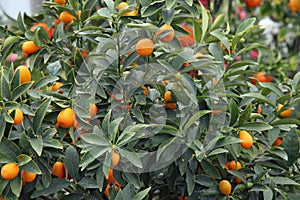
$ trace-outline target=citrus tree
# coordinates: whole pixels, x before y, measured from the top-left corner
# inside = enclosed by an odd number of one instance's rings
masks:
[[[20,15],[7,26],[1,26],[1,65],[0,88],[1,101],[0,140],[0,165],[1,169],[0,194],[2,199],[203,199],[299,199],[299,139],[297,127],[300,123],[294,110],[298,105],[300,73],[289,75],[282,69],[280,76],[261,73],[265,66],[265,60],[249,54],[254,50],[268,49],[259,38],[263,37],[256,18],[245,19],[237,25],[219,10],[223,6],[216,6],[210,11],[211,5],[188,0],[168,1],[141,1],[56,0],[43,2],[41,11],[34,16]]]

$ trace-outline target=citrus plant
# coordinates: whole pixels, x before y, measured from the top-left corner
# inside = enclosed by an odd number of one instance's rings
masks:
[[[56,0],[43,2],[41,11],[33,16],[21,15],[8,26],[1,26],[0,81],[1,114],[0,118],[0,197],[6,199],[192,199],[299,199],[299,133],[297,128],[300,123],[296,109],[299,103],[300,73],[291,73],[275,67],[286,60],[278,59],[274,62],[272,53],[258,56],[254,51],[258,49],[260,53],[272,52],[260,38],[264,37],[255,17],[234,21],[229,14],[222,13],[222,5],[208,1],[196,2],[188,0],[162,1],[131,0],[126,2],[107,0]],[[261,1],[245,1],[245,5],[252,9],[270,4]],[[280,75],[271,76],[271,72],[280,71]],[[268,56],[270,62],[266,63],[263,56]],[[297,15],[294,7],[292,16]],[[237,4],[243,1],[231,1]]]

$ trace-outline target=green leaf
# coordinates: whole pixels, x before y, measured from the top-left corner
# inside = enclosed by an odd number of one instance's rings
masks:
[[[213,112],[210,110],[202,110],[196,113],[191,117],[190,116],[189,122],[188,120],[186,124],[185,124],[183,132],[187,132],[188,128],[195,123],[198,119],[207,114]]]
[[[290,179],[286,177],[272,177],[272,178],[275,183],[275,184],[280,185],[295,185],[300,186],[300,184],[291,179]]]
[[[252,123],[247,123],[242,125],[242,126],[239,127],[240,130],[244,130],[253,131],[260,132],[272,129],[273,127],[266,123],[262,122],[250,122]]]
[[[284,124],[295,124],[299,126],[300,126],[300,120],[293,118],[282,118],[284,119],[279,119],[275,121],[274,120],[271,124],[272,126],[276,126]]]
[[[239,26],[237,29],[236,34],[246,31],[250,28],[253,27],[256,20],[255,18],[251,18],[244,20]]]
[[[24,83],[15,88],[12,92],[12,100],[14,101],[29,90],[30,87],[32,86],[33,82],[28,82]]]
[[[1,113],[0,122],[0,142],[1,142],[4,135],[6,126],[6,122],[4,118],[4,114],[2,113]]]
[[[252,112],[252,105],[250,102],[245,109],[241,114],[239,118],[239,123],[237,124],[242,125],[249,120],[250,117]]]
[[[115,4],[114,1],[110,0],[104,0],[104,1],[108,8],[111,12],[115,12],[114,11]]]
[[[221,154],[224,153],[228,153],[229,151],[225,149],[221,148],[216,148],[218,149],[215,149],[208,154],[207,157],[209,157],[215,155]]]
[[[275,108],[275,105],[266,97],[260,94],[256,93],[249,93],[241,95],[242,98],[254,98],[259,100],[270,105],[271,106]]]
[[[219,14],[214,21],[210,29],[210,32],[218,28],[219,28],[220,25],[224,22],[225,16],[224,14]]]
[[[39,129],[46,114],[46,113],[51,101],[51,98],[49,98],[41,104],[37,110],[35,116],[33,118],[33,129],[35,133],[38,133],[38,129]],[[42,138],[41,139],[42,141]]]
[[[230,51],[230,44],[228,39],[224,33],[217,29],[218,30],[215,30],[209,33],[219,39],[221,42],[222,43],[223,43],[228,51]]]
[[[68,187],[71,184],[67,180],[55,178],[48,187],[40,187],[35,190],[32,195],[31,198],[34,198],[42,196],[47,196],[51,194],[53,194],[63,189]]]
[[[194,38],[197,43],[200,43],[203,36],[203,32],[201,28],[202,21],[198,19],[193,19],[194,31]]]
[[[35,161],[31,160],[30,162],[24,165],[23,165],[22,169],[23,169],[27,172],[29,172],[37,174],[42,174],[42,173],[39,167],[36,163]]]
[[[10,181],[10,186],[11,190],[15,196],[19,197],[22,189],[22,181],[20,176],[17,176],[17,177]]]
[[[31,157],[25,154],[20,154],[20,156],[19,154],[17,158],[18,160],[18,166],[21,166],[27,164],[28,163],[33,159]]]
[[[92,189],[99,188],[99,187],[96,181],[93,177],[89,176],[86,176],[82,178],[78,183],[79,185],[85,189],[89,188]]]
[[[229,126],[231,126],[236,123],[239,117],[239,109],[236,103],[232,98],[230,101],[229,107],[230,115],[230,119]]]
[[[3,49],[13,44],[18,42],[20,39],[18,36],[10,36],[6,38],[2,47],[2,49]]]
[[[282,148],[283,146],[285,150],[288,155],[288,159],[287,164],[289,166],[293,165],[297,160],[299,157],[299,138],[295,129],[292,129],[292,130],[288,132],[288,134],[284,137],[282,145]]]
[[[202,33],[200,42],[202,43],[203,40],[206,34],[208,27],[209,20],[209,16],[208,16],[206,8],[201,4],[202,20]]]
[[[120,148],[119,149],[120,156],[121,154],[123,159],[124,158],[126,159],[134,165],[139,168],[143,168],[142,162],[140,157],[139,156],[136,152],[133,152]]]
[[[19,12],[17,19],[18,26],[22,31],[23,33],[26,32],[26,26],[23,19],[21,14],[23,13]]]
[[[174,0],[166,0],[166,8],[169,9],[170,9],[175,5],[176,1]]]
[[[111,143],[101,134],[89,133],[85,133],[85,134],[81,136],[81,139],[87,143],[90,144],[100,146],[111,146]]]
[[[172,22],[174,14],[174,9],[163,9],[162,12],[162,16],[165,23],[170,25]]]
[[[76,179],[78,178],[79,162],[79,157],[78,153],[74,147],[70,145],[66,150],[65,153],[64,163],[66,167],[68,172],[71,176],[72,178]]]
[[[190,196],[194,190],[195,188],[195,176],[193,172],[192,173],[191,169],[188,168],[186,172],[186,180],[188,195]]]
[[[41,156],[43,149],[43,140],[41,136],[40,135],[36,135],[36,137],[32,138],[29,139],[29,141],[33,149],[34,149],[38,156]]]
[[[234,63],[230,65],[230,69],[238,68],[243,66],[254,65],[258,65],[258,63],[254,61],[250,60],[242,60],[244,61],[240,61],[234,62]]]
[[[148,17],[153,15],[162,9],[165,1],[161,0],[153,2],[152,3],[145,7],[143,7],[141,11],[142,17]]]
[[[48,84],[58,80],[59,79],[58,77],[50,76],[46,76],[42,78],[37,82],[35,82],[34,87],[36,89],[38,89],[47,85]]]
[[[294,75],[293,81],[292,84],[293,82],[293,87],[294,89],[297,88],[298,85],[300,80],[300,71],[298,72]]]
[[[258,83],[261,87],[266,88],[272,91],[278,96],[282,96],[284,95],[280,88],[275,84],[274,83],[266,82],[258,82]]]
[[[145,198],[149,193],[151,189],[151,187],[150,187],[146,189],[145,189],[138,193],[134,196],[133,195],[132,200],[141,200],[145,199]]]
[[[204,159],[203,159],[201,163],[201,166],[203,170],[205,173],[211,175],[209,176],[215,178],[219,179],[221,178],[220,174],[216,168],[208,161]]]

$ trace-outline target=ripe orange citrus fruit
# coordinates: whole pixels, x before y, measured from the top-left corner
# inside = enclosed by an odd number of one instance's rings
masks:
[[[6,197],[0,197],[0,200],[6,200]]]
[[[260,5],[261,4],[261,0],[245,0],[245,5],[246,3],[247,7],[252,8],[254,8]]]
[[[300,11],[300,1],[298,0],[289,0],[288,5],[289,9],[293,12],[297,12]]]
[[[163,42],[169,42],[173,40],[174,36],[175,35],[174,30],[172,26],[167,24],[164,24],[160,29],[160,31],[155,34],[158,35],[164,34],[164,32],[168,31],[169,33],[163,37],[159,39]]]
[[[71,128],[69,127],[73,126],[75,119],[75,114],[73,110],[74,109],[68,108],[66,108],[62,110],[59,114],[57,118],[58,125],[62,127],[63,128]]]
[[[65,3],[66,5],[66,0],[54,0],[55,3],[64,5]]]
[[[92,118],[96,115],[98,111],[98,106],[97,108],[96,104],[91,103],[89,109],[89,113],[91,118]]]
[[[34,31],[36,27],[43,27],[46,31],[47,32],[50,39],[52,38],[54,30],[53,27],[49,28],[47,24],[43,22],[39,22],[35,23],[35,24],[31,26],[30,31]]]
[[[253,144],[253,140],[252,136],[249,132],[245,131],[240,131],[239,134],[239,139],[244,140],[241,142],[241,146],[246,149],[251,148]]]
[[[57,25],[60,23],[60,19],[54,19],[53,22],[56,26]]]
[[[178,36],[177,38],[182,47],[189,47],[193,45],[194,45],[195,42],[193,41],[195,40],[187,36]]]
[[[126,12],[122,15],[125,16],[136,16],[138,13],[138,11],[136,10],[132,11]]]
[[[22,66],[17,67],[15,70],[16,73],[19,69],[20,73],[19,71],[20,75],[20,82],[21,84],[31,81],[31,73],[29,69],[25,66],[21,65]]]
[[[23,170],[22,171],[21,176],[24,182],[28,182],[29,183],[34,181],[36,177],[36,174],[35,173],[27,172]]]
[[[20,111],[22,110],[18,108],[16,109],[15,110],[14,121],[14,125],[16,125],[20,124],[23,120],[24,116],[22,111]],[[11,110],[9,110],[8,113],[9,114],[13,111]]]
[[[18,176],[19,172],[19,168],[17,164],[15,163],[8,163],[3,166],[2,165],[1,171],[1,175],[3,179],[7,180],[11,180]]]
[[[22,51],[27,54],[32,54],[36,52],[40,49],[40,47],[36,45],[33,41],[27,41],[23,43],[22,46]]]
[[[172,102],[172,95],[171,91],[167,91],[164,95],[164,101],[167,102]]]
[[[277,146],[281,145],[283,140],[282,137],[277,137],[273,144],[273,146]]]
[[[109,168],[108,175],[108,179],[105,175],[105,179],[109,182],[115,182],[115,180],[113,174],[113,169],[111,168]]]
[[[146,38],[139,40],[136,45],[136,51],[138,55],[143,56],[148,56],[152,54],[150,53],[152,53],[154,49],[154,45],[153,41],[147,38]]]
[[[59,88],[63,86],[63,84],[59,82],[57,82],[53,83],[53,85],[51,87],[51,91],[54,92],[58,90]]]
[[[238,161],[232,160],[229,164],[229,169],[231,170],[235,170],[233,171],[241,169],[242,167],[241,163]]]
[[[292,117],[291,116],[293,112],[292,109],[285,109],[287,110],[283,110],[282,113],[281,111],[279,115],[284,118]],[[277,112],[279,112],[283,106],[282,104],[278,104],[277,108]]]
[[[236,177],[235,180],[237,184],[243,183],[242,182],[242,180],[240,178]],[[244,173],[243,175],[245,178],[246,180],[247,177]]]
[[[146,86],[143,85],[143,86],[140,87],[144,90],[143,91],[144,95],[147,96],[148,96],[149,91]]]
[[[125,2],[121,2],[118,6],[117,8],[118,10],[119,11],[128,6],[129,5]]]
[[[168,102],[169,103],[165,103],[165,108],[167,108],[175,110],[177,107],[176,103]]]
[[[64,179],[66,176],[66,171],[65,166],[63,162],[58,161],[54,163],[52,170],[52,174],[56,176],[61,179]]]
[[[113,166],[117,166],[119,164],[120,160],[120,154],[118,152],[114,151],[112,153],[112,164]]]
[[[229,168],[230,166],[230,162],[227,161],[224,167],[227,171],[228,170],[231,168]]]
[[[262,114],[262,109],[260,105],[258,105],[257,112],[258,114]]]
[[[76,20],[76,19],[73,15],[66,11],[65,11],[61,12],[61,13],[59,17],[60,20],[66,24],[68,24],[72,22],[72,20]]]
[[[231,192],[232,187],[229,181],[225,180],[223,180],[219,182],[219,189],[221,193],[225,195],[229,195]]]

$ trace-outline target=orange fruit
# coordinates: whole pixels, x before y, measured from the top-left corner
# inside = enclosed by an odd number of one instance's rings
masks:
[[[188,196],[178,196],[178,200],[188,200]]]
[[[231,170],[235,170],[233,171],[241,169],[242,167],[241,163],[238,161],[232,160],[229,164],[229,169]]]
[[[139,40],[136,45],[136,51],[138,55],[143,56],[148,56],[152,54],[150,53],[152,53],[154,49],[154,45],[153,41],[147,38],[146,38]]]
[[[278,114],[282,117],[285,118],[291,117],[292,113],[293,113],[292,109],[287,109],[282,111]],[[277,108],[277,112],[279,112],[283,106],[282,104],[278,104]]]
[[[263,72],[258,72],[260,73],[253,74],[254,79],[255,78],[260,82],[272,82],[273,80],[273,76],[269,75],[268,76]],[[256,84],[257,81],[253,79],[250,81],[254,84]]]
[[[8,163],[3,166],[2,165],[1,171],[1,175],[3,179],[7,180],[11,180],[17,177],[19,173],[19,166],[15,163]]]
[[[194,43],[194,39],[193,39],[188,36],[178,36],[177,38],[182,47],[188,47],[193,46],[195,42]]]
[[[230,162],[226,162],[225,167],[223,167],[227,170],[231,169],[230,168]]]
[[[277,146],[281,145],[283,140],[282,137],[277,137],[273,144],[273,146]]]
[[[125,2],[121,2],[118,6],[117,8],[118,10],[119,11],[128,6],[129,5]]]
[[[108,199],[110,196],[110,192],[109,191],[112,186],[109,184],[107,184],[104,194],[105,194]]]
[[[262,109],[260,105],[258,105],[257,112],[258,114],[262,114]]]
[[[32,182],[35,180],[36,176],[36,174],[35,173],[27,172],[23,170],[22,171],[21,176],[24,182],[29,182],[27,183]]]
[[[240,131],[239,134],[239,139],[244,141],[241,142],[241,146],[246,149],[251,148],[253,144],[253,140],[252,136],[249,132],[245,131]]]
[[[169,33],[163,37],[159,39],[163,42],[169,42],[173,40],[174,36],[175,35],[174,30],[172,26],[167,24],[164,24],[160,29],[160,31],[155,34],[158,35],[159,35],[167,31],[169,31]]]
[[[66,108],[62,110],[57,117],[57,119],[58,125],[62,127],[63,128],[69,128],[74,125],[75,119],[75,115],[74,111],[70,108]]]
[[[59,17],[60,20],[66,24],[68,24],[72,22],[72,20],[76,20],[76,19],[73,15],[66,11],[65,11],[61,12],[61,13]]]
[[[115,180],[113,174],[113,169],[111,168],[109,168],[109,169],[108,173],[109,171],[108,178],[105,176],[105,179],[109,182],[114,182]]]
[[[6,200],[6,197],[0,197],[0,200]]]
[[[64,179],[66,176],[66,171],[65,166],[63,162],[58,161],[54,163],[52,170],[52,174],[56,176],[61,179]]]
[[[243,183],[242,182],[242,180],[240,178],[236,177],[235,180],[237,184]],[[248,177],[244,174],[242,175],[246,178]]]
[[[289,0],[288,5],[289,9],[293,12],[297,12],[300,11],[300,1],[298,0]]]
[[[194,33],[193,28],[189,27],[190,26],[182,25],[184,26],[180,26],[186,31],[190,33],[187,35],[185,35],[194,40],[194,35],[193,31]]]
[[[229,195],[231,192],[232,187],[229,181],[225,180],[223,180],[219,182],[219,187],[218,185],[220,192],[224,195]]]
[[[261,4],[261,0],[245,0],[245,5],[246,3],[247,7],[252,8],[254,8],[260,5]]]
[[[144,90],[143,91],[144,95],[147,96],[148,96],[149,91],[146,86],[143,85],[143,86],[140,87]]]
[[[36,45],[33,41],[27,41],[23,43],[22,46],[22,51],[27,54],[32,54],[36,52],[40,49],[40,47]]]
[[[63,5],[66,4],[66,0],[54,0],[55,3]]]
[[[167,102],[172,102],[172,95],[171,91],[167,91],[164,95],[164,101]]]
[[[20,111],[22,110],[18,108],[16,109],[15,110],[14,121],[14,125],[16,125],[20,124],[23,120],[24,116],[22,111]],[[9,110],[8,113],[9,114],[13,111],[11,110]]]
[[[57,25],[60,23],[60,19],[54,19],[53,22],[56,26]]]
[[[170,103],[165,103],[165,108],[167,108],[175,110],[177,107],[176,103],[168,102]]]
[[[97,106],[95,105],[97,104],[92,104],[91,102],[89,109],[89,113],[91,118],[92,118],[97,114],[98,110]]]
[[[21,65],[15,69],[15,71],[16,73],[19,69],[20,73],[19,71],[20,75],[20,82],[21,84],[31,81],[31,73],[29,69],[25,66],[23,65]]]
[[[47,24],[43,22],[39,22],[35,23],[35,24],[31,26],[30,31],[34,31],[36,27],[43,27],[46,31],[47,32],[50,39],[52,38],[54,30],[53,27],[49,28]]]
[[[118,152],[114,151],[112,153],[112,164],[113,166],[117,166],[119,164],[120,160],[120,154]]]
[[[186,62],[182,64],[184,65],[182,66],[186,67],[190,66],[190,63],[188,62]]]
[[[63,84],[59,82],[54,82],[52,86],[51,87],[51,91],[54,92],[58,90],[62,85],[63,87]]]

